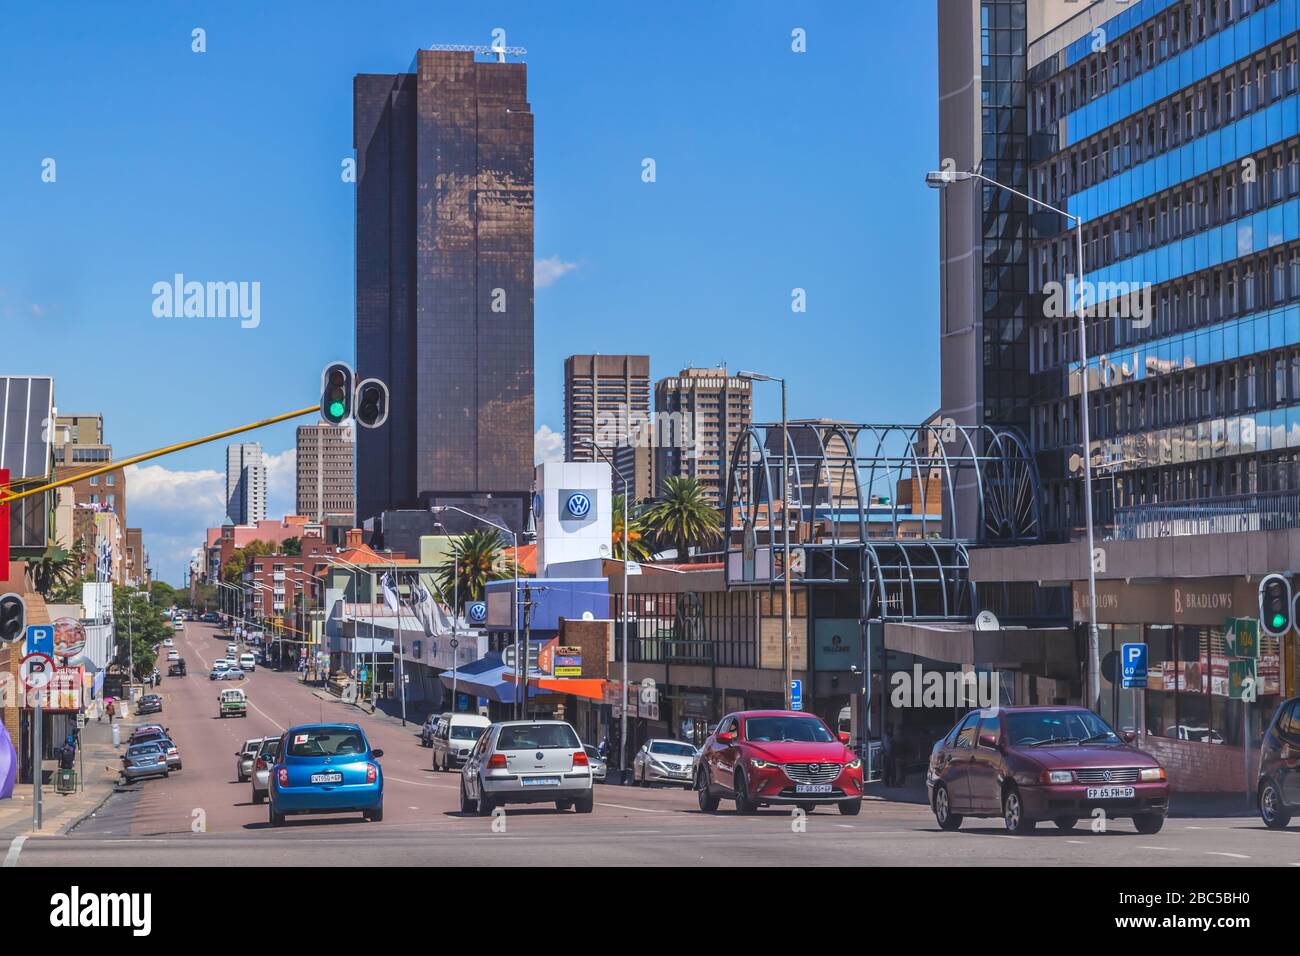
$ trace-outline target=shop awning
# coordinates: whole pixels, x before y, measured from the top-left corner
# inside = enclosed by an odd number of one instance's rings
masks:
[[[512,670],[504,666],[499,655],[490,654],[458,669],[455,675],[455,687],[457,691],[471,694],[504,704],[515,703],[516,691]],[[443,685],[449,689],[453,687],[453,673],[445,670],[440,676]],[[529,696],[537,697],[540,692],[530,685]]]
[[[541,692],[555,693],[580,697],[604,703],[606,680],[602,679],[593,679],[575,678],[561,679],[535,678],[530,681],[530,692],[533,687],[539,688]]]

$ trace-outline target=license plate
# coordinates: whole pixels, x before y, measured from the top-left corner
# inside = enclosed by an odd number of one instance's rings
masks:
[[[558,786],[561,778],[553,776],[526,776],[521,778],[521,782],[522,786]]]
[[[1133,798],[1135,794],[1135,787],[1109,786],[1111,787],[1089,787],[1086,791],[1086,799],[1116,799]]]
[[[797,794],[823,794],[830,793],[832,789],[831,784],[796,784],[795,790]]]
[[[321,784],[340,783],[344,780],[341,772],[330,772],[328,773],[315,773],[311,775],[310,782],[314,784]]]

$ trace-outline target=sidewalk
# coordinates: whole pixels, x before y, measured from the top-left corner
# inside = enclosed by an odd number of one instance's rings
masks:
[[[38,832],[44,836],[63,833],[99,808],[116,789],[121,750],[113,747],[111,740],[111,725],[106,717],[102,722],[90,720],[82,732],[82,749],[78,757],[78,769],[84,768],[84,778],[77,793],[65,795],[56,793],[52,782],[42,787],[42,827],[40,831],[32,830],[33,790],[31,784],[18,784],[11,799],[0,801],[0,844],[5,844],[16,836]],[[123,746],[135,723],[148,723],[148,718],[133,718],[119,722]],[[46,770],[55,765],[53,761],[46,761]]]

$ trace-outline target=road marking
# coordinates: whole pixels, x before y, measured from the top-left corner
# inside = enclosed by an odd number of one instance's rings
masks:
[[[23,845],[27,839],[27,835],[21,835],[14,838],[10,846],[3,863],[4,868],[16,867]]]
[[[253,704],[251,700],[247,700],[247,704],[263,716],[275,726],[283,732],[286,728],[281,725],[260,708]]]
[[[836,827],[850,829],[854,828],[853,825],[845,824],[835,824]]]
[[[1077,840],[1067,840],[1067,843],[1079,845],[1085,845],[1087,841]]]
[[[1250,857],[1246,855],[1234,853],[1218,851],[1204,851],[1209,855],[1215,855],[1239,859],[1250,859]]]
[[[389,775],[385,775],[385,780],[409,784],[418,786],[452,790],[456,788],[450,785],[437,784],[410,780]]]
[[[1160,851],[1177,852],[1182,849],[1177,847],[1153,846],[1146,846],[1140,845],[1136,848],[1143,849]]]
[[[607,803],[598,803],[599,806],[640,812],[657,813],[666,813],[670,811],[660,809],[655,809]]]

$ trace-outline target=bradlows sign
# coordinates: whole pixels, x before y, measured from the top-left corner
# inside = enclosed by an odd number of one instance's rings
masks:
[[[1099,623],[1130,624],[1177,624],[1221,626],[1225,617],[1240,616],[1250,613],[1255,603],[1258,585],[1241,578],[1202,578],[1135,584],[1118,581],[1098,581],[1097,586],[1097,618]],[[1073,582],[1073,620],[1087,623],[1089,602],[1086,582]]]

